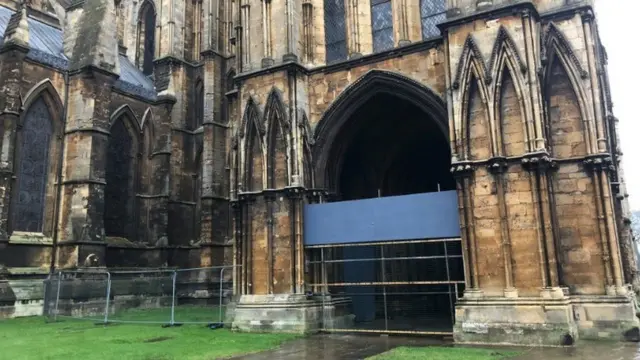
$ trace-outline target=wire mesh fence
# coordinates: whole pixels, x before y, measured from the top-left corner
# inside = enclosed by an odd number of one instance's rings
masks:
[[[325,331],[413,333],[449,335],[453,330],[455,302],[463,295],[465,281],[460,239],[427,240],[365,244],[338,245],[308,248],[309,264],[312,277],[312,291],[323,299],[323,326]]]
[[[60,271],[50,276],[45,282],[45,296],[44,313],[51,322],[66,318],[92,321],[99,323],[136,323],[159,324],[171,326],[185,324],[204,324],[223,327],[228,306],[233,297],[233,266],[203,268],[148,270],[84,270]]]

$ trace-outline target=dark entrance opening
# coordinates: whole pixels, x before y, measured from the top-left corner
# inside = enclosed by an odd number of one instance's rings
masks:
[[[339,200],[351,200],[451,190],[455,190],[455,184],[450,172],[450,154],[449,145],[441,130],[433,120],[418,107],[407,101],[389,94],[382,93],[374,96],[359,109],[346,124],[334,142],[335,146],[330,156],[333,165],[330,170],[337,181],[337,192]]]
[[[392,241],[308,247],[315,291],[332,297],[349,299],[353,322],[346,321],[325,323],[325,330],[370,331],[409,333],[451,333],[454,320],[454,305],[464,286],[464,277],[461,244],[459,239],[396,239]],[[335,193],[335,200],[352,202],[367,199],[449,191],[455,190],[455,182],[450,172],[450,151],[447,136],[434,118],[412,102],[387,91],[372,96],[359,106],[336,133],[327,157],[325,178],[327,187]]]

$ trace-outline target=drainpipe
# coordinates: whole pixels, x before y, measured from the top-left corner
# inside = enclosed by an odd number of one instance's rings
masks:
[[[52,253],[50,267],[50,274],[54,273],[57,256],[57,249],[59,232],[58,229],[60,205],[61,199],[63,162],[64,158],[66,139],[66,124],[68,109],[69,87],[69,71],[65,70],[63,74],[64,78],[65,87],[64,100],[62,112],[62,140],[59,154],[57,174],[56,198],[54,209],[54,225],[52,243]]]

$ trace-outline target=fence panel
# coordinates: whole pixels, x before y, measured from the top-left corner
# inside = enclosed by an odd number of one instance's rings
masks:
[[[198,324],[211,324],[224,323],[226,306],[231,299],[233,290],[232,275],[232,267],[214,267],[212,268],[184,269],[176,271],[175,318],[175,322],[187,324],[193,323]]]
[[[168,324],[171,318],[173,286],[173,271],[163,270],[151,270],[147,271],[111,271],[111,294],[110,309],[108,322]]]
[[[108,272],[98,271],[61,271],[50,276],[45,282],[45,304],[44,313],[50,320],[56,320],[59,318],[76,318],[89,320],[97,322],[103,322],[108,317],[110,282],[110,276]]]
[[[44,312],[48,319],[54,321],[63,318],[69,318],[93,321],[99,323],[142,323],[167,325],[190,324],[224,324],[226,308],[233,295],[233,266],[185,269],[89,271],[61,271],[50,276],[45,282],[45,299]]]

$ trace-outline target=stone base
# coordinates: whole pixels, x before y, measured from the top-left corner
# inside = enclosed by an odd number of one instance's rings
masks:
[[[227,322],[231,322],[233,330],[252,332],[282,332],[303,334],[316,332],[323,328],[323,323],[335,328],[348,326],[353,321],[353,317],[346,310],[350,304],[344,299],[337,299],[312,297],[304,295],[284,295],[242,295],[233,307],[233,319],[227,317]]]
[[[572,299],[574,320],[578,328],[580,339],[589,340],[609,339],[614,340],[633,340],[626,337],[631,330],[640,328],[640,323],[636,315],[635,303],[632,296],[573,296]]]
[[[7,318],[31,316],[37,316],[42,315],[44,302],[42,281],[36,280],[24,280],[8,281],[0,281],[0,319]]]
[[[637,332],[639,324],[635,314],[633,298],[629,296],[567,296],[561,291],[546,288],[538,298],[483,298],[465,297],[456,303],[456,324],[454,328],[454,338],[457,343],[466,344],[481,344],[543,346],[562,346],[573,345],[577,340],[606,339],[618,340],[629,339],[629,335]]]

